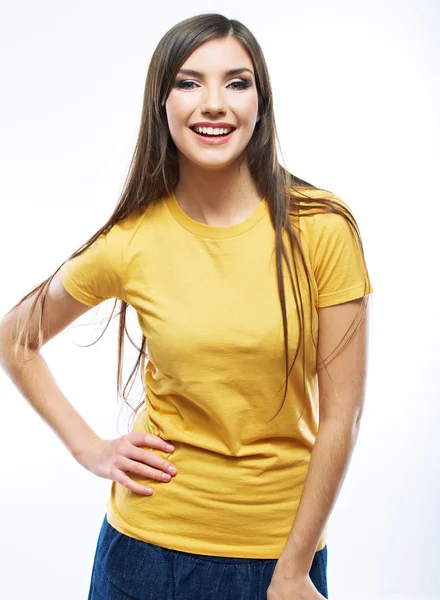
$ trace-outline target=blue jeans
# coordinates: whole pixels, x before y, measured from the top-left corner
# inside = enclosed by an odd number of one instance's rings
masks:
[[[276,563],[276,559],[231,558],[195,554],[168,549],[126,536],[112,527],[105,516],[97,543],[92,573],[88,600],[267,600],[267,592]],[[327,545],[321,550],[316,552],[309,574],[314,586],[327,599]]]

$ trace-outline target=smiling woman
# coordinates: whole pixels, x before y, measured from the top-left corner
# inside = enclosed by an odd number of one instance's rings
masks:
[[[265,60],[257,40],[244,24],[217,14],[203,14],[182,21],[164,34],[153,55],[146,79],[141,125],[130,173],[116,209],[104,225],[50,276],[13,307],[0,323],[1,364],[85,469],[112,481],[110,497],[96,549],[88,600],[142,599],[243,600],[318,600],[327,597],[327,521],[344,477],[355,442],[363,406],[367,350],[368,298],[372,291],[359,230],[348,205],[332,192],[317,188],[289,172],[278,162],[272,93]],[[118,390],[125,401],[128,384],[140,368],[145,394],[136,410],[130,433],[114,440],[101,440],[72,407],[55,382],[39,352],[42,346],[84,312],[110,298],[119,300]],[[136,310],[143,337],[138,358],[127,385],[122,389],[122,363],[126,310],[129,305]]]
[[[231,36],[208,41],[191,53],[181,67],[166,101],[166,112],[171,137],[179,152],[179,163],[180,175],[175,194],[183,200],[191,198],[191,202],[204,204],[206,195],[198,186],[219,185],[217,198],[211,196],[210,202],[216,211],[227,212],[228,208],[220,199],[225,196],[225,191],[242,184],[246,195],[259,196],[245,172],[237,176],[237,170],[231,166],[239,164],[259,119],[258,110],[258,93],[251,58],[241,43]],[[212,168],[216,165],[220,166],[223,174],[212,174],[207,179],[204,173],[207,167]],[[236,191],[231,197],[229,210],[240,208],[240,201]],[[214,128],[226,128],[231,131],[214,133]],[[215,152],[207,152],[206,146],[216,146]],[[202,127],[202,132],[189,133],[196,127]],[[187,172],[191,173],[192,183],[188,186]],[[193,194],[195,186],[199,188],[198,199]],[[202,169],[201,181],[196,182],[194,178],[199,179],[198,170]],[[204,113],[210,119],[198,120]],[[241,65],[226,69],[225,65]],[[191,81],[183,77],[192,76]],[[237,78],[245,73],[246,77]],[[228,174],[224,180],[225,170]]]

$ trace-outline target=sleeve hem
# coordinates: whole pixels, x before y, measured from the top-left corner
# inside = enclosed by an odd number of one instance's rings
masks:
[[[318,308],[322,308],[346,302],[366,296],[373,293],[373,289],[370,284],[367,288],[365,292],[365,284],[363,283],[358,285],[342,290],[323,295],[318,297]]]

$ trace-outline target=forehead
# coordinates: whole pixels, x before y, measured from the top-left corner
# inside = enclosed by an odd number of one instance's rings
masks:
[[[217,70],[222,71],[239,67],[253,68],[252,62],[247,52],[240,42],[230,37],[228,38],[219,38],[206,42],[196,49],[186,60],[180,67],[184,68],[209,71]]]

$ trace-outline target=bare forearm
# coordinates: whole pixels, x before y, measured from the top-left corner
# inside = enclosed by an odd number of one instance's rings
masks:
[[[57,384],[44,358],[39,353],[31,360],[24,362],[23,355],[13,359],[11,353],[3,350],[0,356],[0,364],[22,394],[61,440],[76,459],[88,443],[100,438],[84,420],[68,400]]]
[[[320,423],[318,432],[313,450],[303,491],[296,516],[285,546],[280,557],[280,561],[285,562],[289,570],[299,575],[307,574],[310,569],[318,544],[343,483],[357,439],[358,427],[337,419],[326,419]]]

